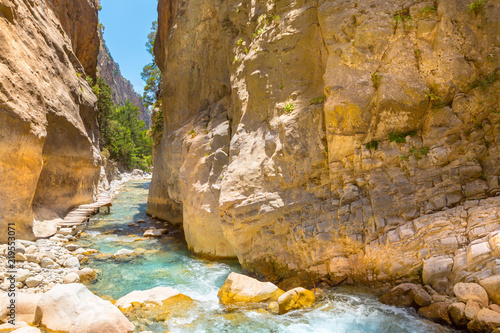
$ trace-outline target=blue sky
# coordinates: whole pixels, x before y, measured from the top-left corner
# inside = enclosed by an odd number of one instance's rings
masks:
[[[143,90],[145,84],[140,75],[143,67],[151,61],[151,56],[146,50],[145,44],[153,21],[157,20],[157,0],[101,0],[102,9],[99,14],[100,22],[105,26],[104,38],[114,60],[119,64],[122,76],[131,81],[136,91],[142,96]]]

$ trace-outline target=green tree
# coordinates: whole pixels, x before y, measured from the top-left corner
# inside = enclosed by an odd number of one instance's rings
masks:
[[[152,25],[151,31],[148,35],[146,45],[147,51],[151,54],[152,58],[152,62],[144,66],[143,70],[141,74],[141,78],[145,81],[146,85],[144,89],[143,98],[144,104],[146,108],[152,105],[155,105],[157,101],[160,94],[162,79],[163,79],[162,74],[156,63],[154,53],[154,45],[157,32],[158,28],[158,24],[156,20]]]

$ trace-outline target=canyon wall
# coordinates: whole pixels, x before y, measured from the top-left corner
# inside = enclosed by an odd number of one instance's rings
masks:
[[[113,94],[112,93],[113,102],[117,105],[124,105],[127,100],[139,108],[139,117],[146,125],[149,129],[151,126],[151,116],[144,107],[141,97],[134,89],[130,81],[124,78],[121,74],[120,68],[111,55],[109,50],[106,45],[101,33],[99,34],[100,40],[100,48],[97,67],[98,71],[98,75],[102,77],[112,90]]]
[[[33,223],[62,217],[75,206],[93,201],[100,172],[99,130],[97,120],[96,98],[85,76],[95,77],[99,42],[97,31],[98,18],[96,4],[89,0],[44,0],[40,1],[24,0],[0,0],[0,115],[0,241],[6,241],[8,223],[15,226],[17,238],[33,238]]]
[[[356,282],[422,280],[441,291],[457,281],[481,281],[493,275],[500,284],[500,150],[500,3],[492,1],[475,7],[467,0],[364,0],[283,0],[253,1],[159,0],[159,28],[155,46],[156,59],[164,75],[163,96],[164,133],[157,155],[147,208],[148,213],[177,224],[183,224],[188,245],[197,254],[218,257],[237,257],[245,269],[283,283],[326,278],[332,285],[348,279]]]

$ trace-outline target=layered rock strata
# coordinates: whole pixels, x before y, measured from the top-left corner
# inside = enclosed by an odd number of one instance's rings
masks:
[[[286,0],[255,2],[193,0],[187,1],[159,0],[159,27],[155,48],[156,59],[164,75],[163,97],[164,133],[156,158],[147,209],[150,214],[184,226],[188,245],[195,253],[223,257],[236,256],[245,268],[279,281],[301,273],[312,278],[322,275],[335,284],[349,277],[355,281],[385,281],[422,280],[440,291],[460,281],[478,281],[500,274],[498,234],[500,227],[500,151],[500,80],[500,5],[492,0],[475,7],[465,0],[317,1]]]
[[[98,147],[99,131],[97,121],[96,97],[85,79],[86,75],[95,76],[95,68],[99,43],[97,35],[97,9],[94,2],[89,0],[67,1],[35,1],[1,0],[0,8],[0,115],[0,241],[6,241],[8,223],[15,226],[17,238],[33,238],[32,227],[34,219],[41,220],[51,219],[63,216],[73,207],[92,201],[99,176],[100,153]]]

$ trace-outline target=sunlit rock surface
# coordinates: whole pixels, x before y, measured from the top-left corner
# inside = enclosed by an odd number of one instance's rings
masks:
[[[489,0],[479,11],[468,10],[469,1],[440,0],[433,4],[423,0],[379,1],[279,1],[249,2],[192,0],[187,2],[159,0],[159,30],[155,44],[156,59],[165,76],[163,91],[164,134],[156,158],[147,209],[150,214],[185,226],[187,243],[194,252],[212,256],[236,256],[245,268],[278,281],[294,275],[327,277],[334,284],[350,277],[355,282],[424,280],[441,293],[456,283],[481,280],[499,273],[497,232],[500,228],[500,181],[500,115],[499,110],[500,4]]]

